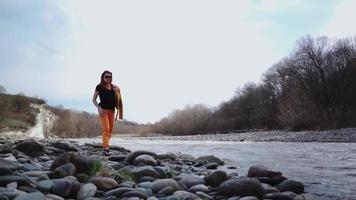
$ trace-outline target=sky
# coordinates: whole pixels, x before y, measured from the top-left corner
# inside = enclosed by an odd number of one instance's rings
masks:
[[[291,52],[295,46],[297,40],[306,35],[314,37],[327,36],[331,38],[352,37],[356,34],[356,26],[352,26],[352,19],[356,19],[356,14],[353,10],[356,6],[356,0],[335,0],[331,1],[317,0],[249,0],[234,1],[188,0],[140,0],[134,1],[100,0],[63,0],[59,1],[39,0],[0,0],[0,84],[11,94],[23,93],[29,96],[37,96],[46,100],[48,104],[93,113],[98,112],[92,103],[93,93],[103,71],[108,70],[113,71],[113,82],[121,88],[124,105],[124,119],[141,123],[154,123],[167,116],[176,109],[183,109],[186,105],[203,104],[212,109],[233,97],[237,89],[242,87],[247,82],[258,82],[263,74],[269,68]]]

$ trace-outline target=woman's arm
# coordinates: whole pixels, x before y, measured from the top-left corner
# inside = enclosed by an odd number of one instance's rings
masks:
[[[104,114],[102,109],[99,104],[98,104],[96,100],[98,96],[99,92],[97,91],[95,91],[92,99],[93,104],[97,107],[99,115],[102,116]]]

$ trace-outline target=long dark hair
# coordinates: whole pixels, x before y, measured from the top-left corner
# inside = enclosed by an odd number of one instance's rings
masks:
[[[112,72],[111,72],[107,70],[105,70],[101,75],[101,79],[100,84],[102,87],[106,87],[105,86],[104,78],[105,74],[110,74],[112,77]]]

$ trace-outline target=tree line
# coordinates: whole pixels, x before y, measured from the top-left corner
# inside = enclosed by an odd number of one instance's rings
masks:
[[[277,129],[300,130],[317,130],[350,127],[356,126],[356,38],[349,38],[333,39],[325,37],[315,38],[305,36],[298,40],[293,52],[272,66],[263,74],[261,83],[247,83],[229,100],[222,103],[216,108],[209,108],[203,105],[188,106],[182,110],[177,110],[153,125],[153,131],[168,134],[200,134],[233,131],[244,129]]]

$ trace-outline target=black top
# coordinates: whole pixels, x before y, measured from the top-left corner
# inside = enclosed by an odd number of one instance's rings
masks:
[[[104,109],[108,109],[115,110],[115,92],[112,85],[111,86],[111,90],[109,90],[99,84],[98,83],[95,90],[98,91],[100,100],[99,106]]]

